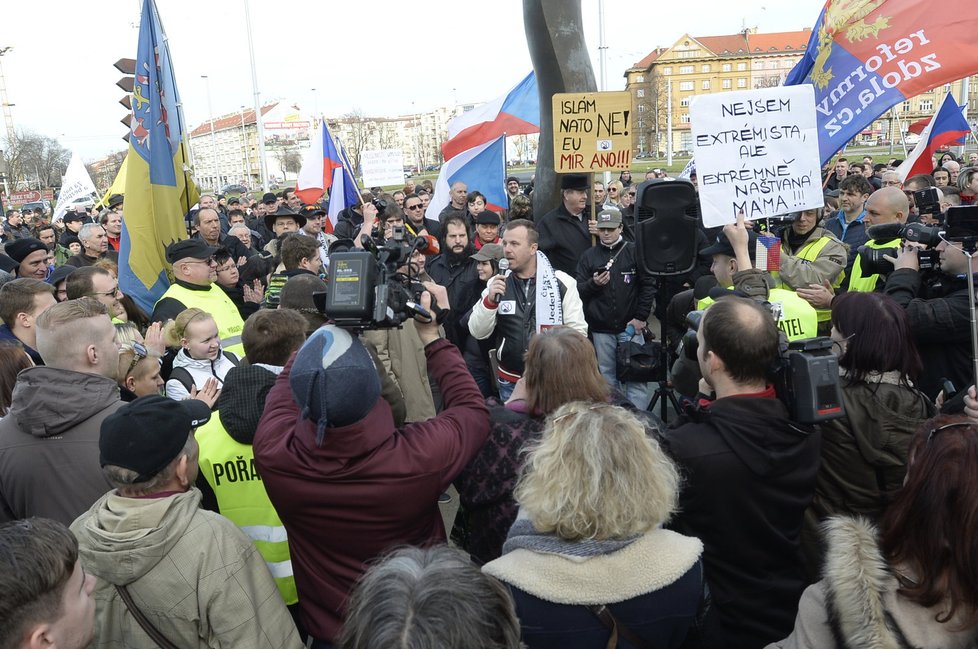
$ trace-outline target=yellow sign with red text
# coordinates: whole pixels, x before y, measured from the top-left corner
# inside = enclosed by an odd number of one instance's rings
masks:
[[[631,94],[626,91],[611,92],[561,93],[553,95],[554,164],[556,173],[612,171],[621,171],[630,169],[632,152],[631,121]]]

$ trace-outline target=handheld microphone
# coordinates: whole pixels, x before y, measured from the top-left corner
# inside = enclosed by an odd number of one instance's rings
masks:
[[[440,244],[437,238],[429,234],[422,234],[417,237],[415,244],[415,248],[423,254],[427,256],[436,255],[440,253]],[[418,244],[419,240],[423,242],[423,244]]]
[[[504,257],[499,260],[498,265],[498,269],[499,273],[505,278],[509,276],[510,272],[509,267],[510,263],[508,259]],[[494,304],[499,304],[502,296],[498,294],[493,296],[492,300]]]

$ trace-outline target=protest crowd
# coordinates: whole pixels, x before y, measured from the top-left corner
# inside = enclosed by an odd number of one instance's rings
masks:
[[[560,202],[543,215],[529,211],[531,187],[507,178],[508,205],[497,212],[478,189],[457,182],[445,209],[425,217],[432,188],[413,183],[391,194],[375,187],[330,224],[325,203],[303,204],[291,188],[256,200],[205,194],[186,217],[189,237],[166,247],[173,282],[148,313],[119,289],[119,242],[126,197],[114,195],[100,211],[70,212],[53,224],[45,212],[6,211],[0,265],[0,647],[772,647],[971,647],[978,636],[978,591],[972,523],[978,513],[978,403],[972,386],[966,257],[958,240],[978,235],[964,225],[949,226],[937,246],[937,268],[920,269],[921,243],[905,240],[905,224],[944,224],[943,212],[978,197],[978,167],[971,161],[937,160],[933,173],[899,180],[890,164],[836,162],[824,170],[825,206],[770,221],[699,229],[695,270],[669,282],[643,269],[636,196],[655,183],[677,182],[658,170],[637,183],[624,171],[609,190],[586,175],[560,175]],[[313,296],[328,292],[332,256],[404,241],[415,244],[398,270],[417,287],[420,310],[400,327],[343,327],[332,324]],[[815,425],[800,422],[772,385],[771,372],[787,340],[829,336],[838,363],[844,416]],[[630,354],[664,351],[670,363],[679,412],[649,408],[659,378],[626,372]],[[755,268],[758,237],[780,237],[779,270]],[[884,249],[886,264],[871,260],[865,250]],[[929,187],[938,201],[915,204]]]

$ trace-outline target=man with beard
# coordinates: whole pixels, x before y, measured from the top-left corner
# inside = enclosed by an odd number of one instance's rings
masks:
[[[465,220],[460,216],[451,216],[446,219],[444,226],[444,240],[442,246],[442,253],[432,258],[427,265],[428,272],[435,283],[445,287],[448,293],[450,308],[448,320],[444,322],[445,337],[463,351],[469,334],[467,328],[459,326],[459,318],[469,310],[478,299],[482,286],[478,279],[475,260],[470,258],[474,251],[469,241]]]

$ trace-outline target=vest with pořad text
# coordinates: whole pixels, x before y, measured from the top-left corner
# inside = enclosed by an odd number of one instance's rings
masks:
[[[871,292],[875,291],[880,275],[878,274],[863,276],[861,265],[861,256],[857,254],[852,267],[848,290],[852,292]],[[897,238],[890,241],[884,242],[878,242],[871,240],[865,244],[867,248],[873,248],[877,249],[888,248],[899,246],[901,239]]]
[[[286,604],[295,604],[298,600],[285,527],[269,499],[255,464],[252,446],[237,442],[227,433],[220,419],[216,412],[207,423],[196,429],[195,437],[199,445],[199,469],[215,494],[221,514],[237,525],[253,543],[265,561]]]
[[[793,291],[782,289],[770,289],[767,302],[780,307],[780,316],[777,322],[779,329],[784,332],[789,341],[800,340],[817,337],[818,321],[816,310],[808,302],[801,298]],[[714,302],[713,298],[707,297],[697,301],[697,309],[702,310]]]
[[[830,236],[823,236],[818,239],[806,243],[794,256],[805,261],[814,262],[830,240]],[[831,309],[816,309],[817,318],[819,322],[828,322],[831,318]],[[788,285],[781,281],[779,273],[775,272],[770,272],[775,281],[777,289],[792,290]],[[845,276],[845,272],[842,270],[836,278],[832,285],[836,289],[840,287]],[[784,247],[783,241],[782,244],[782,254],[788,254]]]
[[[241,339],[243,324],[239,311],[233,302],[217,284],[212,284],[208,290],[192,290],[175,283],[170,285],[160,300],[168,297],[177,300],[187,308],[198,308],[210,314],[217,325],[222,348],[241,358],[245,358],[245,353]]]

